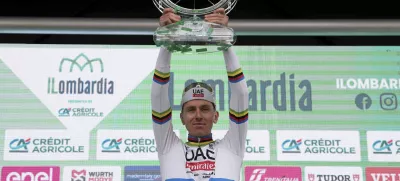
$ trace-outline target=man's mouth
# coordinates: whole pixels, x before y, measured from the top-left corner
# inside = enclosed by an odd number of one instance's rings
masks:
[[[193,123],[193,126],[204,126],[206,124],[202,123]]]

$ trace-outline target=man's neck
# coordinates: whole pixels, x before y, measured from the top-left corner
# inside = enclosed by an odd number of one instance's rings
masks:
[[[201,136],[193,136],[189,134],[188,135],[188,141],[194,143],[200,143],[213,141],[212,134],[211,132],[209,135]]]

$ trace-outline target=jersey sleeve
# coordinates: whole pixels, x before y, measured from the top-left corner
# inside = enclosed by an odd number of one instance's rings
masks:
[[[161,47],[154,72],[152,85],[151,90],[151,98],[152,112],[153,128],[158,154],[164,154],[168,152],[173,145],[178,143],[181,140],[176,135],[173,129],[171,120],[172,116],[172,111],[168,95],[168,91],[170,75],[170,65],[171,53],[167,50]]]
[[[239,62],[238,58],[234,52],[231,48],[223,52],[228,76],[229,84],[231,91],[229,106],[229,129],[226,135],[222,140],[223,144],[224,144],[238,156],[244,157],[245,147],[248,125],[248,90],[244,75]]]

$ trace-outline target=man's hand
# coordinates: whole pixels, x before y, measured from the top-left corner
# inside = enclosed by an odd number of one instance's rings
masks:
[[[180,16],[175,14],[173,9],[171,8],[167,8],[163,10],[163,14],[160,18],[159,21],[159,25],[162,26],[168,25],[174,23],[175,23],[181,20],[181,17]]]
[[[211,14],[205,15],[205,21],[213,23],[220,24],[226,26],[228,26],[229,17],[226,15],[225,10],[226,9],[220,8],[216,10]]]

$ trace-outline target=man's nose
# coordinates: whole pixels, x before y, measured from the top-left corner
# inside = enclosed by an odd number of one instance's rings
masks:
[[[201,115],[200,109],[196,109],[195,116],[196,119],[201,119],[202,118]]]

